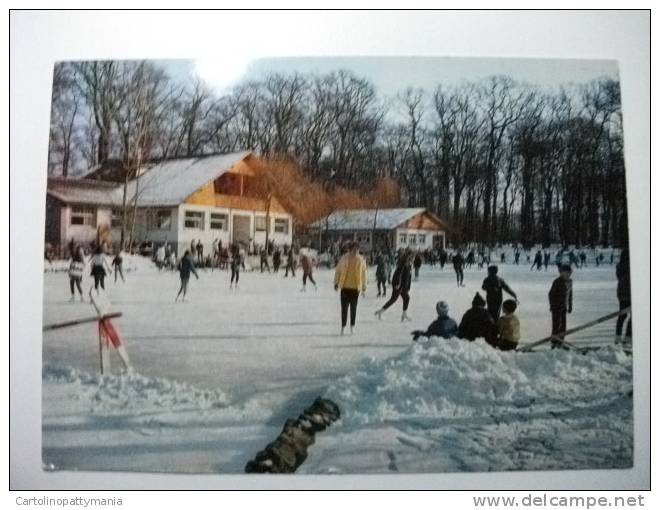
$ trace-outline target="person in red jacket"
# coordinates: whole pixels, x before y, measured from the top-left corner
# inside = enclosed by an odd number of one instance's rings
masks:
[[[306,292],[306,283],[308,279],[314,286],[315,290],[317,290],[317,286],[312,274],[313,270],[313,262],[310,256],[306,252],[301,255],[300,261],[303,272],[302,280],[303,284],[301,292]]]

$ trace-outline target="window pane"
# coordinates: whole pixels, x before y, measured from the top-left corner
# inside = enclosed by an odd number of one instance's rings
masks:
[[[288,234],[289,230],[288,219],[276,218],[274,221],[274,230],[275,232]]]
[[[266,217],[262,216],[256,216],[255,219],[255,230],[258,231],[266,231]]]
[[[227,219],[227,215],[222,213],[210,213],[210,228],[216,230],[227,230],[228,223]]]
[[[160,210],[157,214],[157,224],[159,229],[164,230],[169,230],[171,225],[171,212],[168,210]]]
[[[184,226],[187,228],[192,228],[202,230],[204,230],[204,213],[199,211],[186,211],[185,213]]]

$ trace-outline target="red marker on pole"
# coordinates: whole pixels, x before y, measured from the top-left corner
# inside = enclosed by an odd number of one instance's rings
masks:
[[[100,370],[102,375],[110,372],[110,359],[109,354],[110,344],[114,347],[124,365],[126,371],[130,373],[133,369],[127,352],[119,334],[111,320],[110,316],[107,312],[110,303],[107,300],[101,301],[98,294],[95,300],[91,287],[89,293],[90,301],[97,312],[98,320],[98,334],[99,342]]]

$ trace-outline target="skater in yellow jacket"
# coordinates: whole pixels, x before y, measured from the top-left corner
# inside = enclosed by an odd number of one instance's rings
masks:
[[[340,290],[341,312],[341,318],[342,322],[341,333],[343,336],[347,320],[348,311],[350,306],[350,331],[352,335],[354,329],[356,316],[357,304],[360,291],[365,294],[367,285],[367,269],[365,260],[359,253],[359,246],[357,242],[353,242],[350,246],[350,251],[341,258],[335,270],[334,286],[335,290]]]

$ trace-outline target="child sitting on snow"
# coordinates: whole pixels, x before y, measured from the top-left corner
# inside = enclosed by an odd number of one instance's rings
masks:
[[[456,334],[458,327],[455,321],[451,318],[448,315],[449,308],[447,302],[441,301],[436,304],[436,310],[439,317],[429,325],[426,331],[416,330],[412,332],[413,340],[416,341],[421,336],[429,337],[434,336],[441,337],[447,339],[452,338]]]
[[[520,324],[518,318],[514,313],[517,307],[516,300],[508,299],[503,302],[502,309],[504,315],[497,320],[498,338],[497,348],[503,351],[516,349],[520,338]]]
[[[497,342],[497,328],[491,316],[485,308],[486,302],[477,291],[472,302],[472,306],[463,316],[456,336],[469,341],[473,341],[477,338],[484,338],[488,344],[495,346]]]

